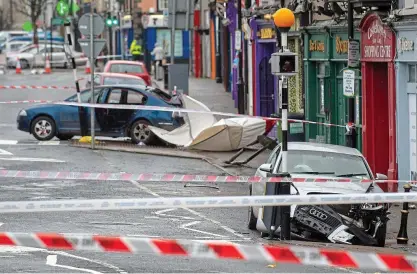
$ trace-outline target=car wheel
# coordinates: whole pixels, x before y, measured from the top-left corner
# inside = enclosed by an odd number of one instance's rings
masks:
[[[248,211],[248,228],[251,230],[256,230],[257,218],[254,216],[253,211],[253,207],[251,206],[249,206]],[[250,196],[252,196],[252,189],[251,186],[249,191]]]
[[[147,121],[142,119],[141,119],[133,123],[133,124],[130,130],[130,135],[132,143],[137,144],[141,143],[141,142],[147,145],[153,144],[156,140],[156,137],[148,127],[152,124]]]
[[[56,128],[55,123],[52,119],[46,116],[40,116],[35,119],[32,123],[31,130],[31,132],[36,139],[40,141],[47,141],[52,139],[55,135]]]
[[[57,137],[59,139],[62,141],[64,141],[72,139],[74,136],[75,135],[60,134],[58,134]]]
[[[24,69],[29,68],[29,64],[27,60],[25,59],[21,59],[20,62],[21,68]]]

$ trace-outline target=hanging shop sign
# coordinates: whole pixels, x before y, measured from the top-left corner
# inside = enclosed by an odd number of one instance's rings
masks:
[[[324,41],[316,40],[310,40],[309,43],[309,51],[312,52],[325,52],[325,45]]]

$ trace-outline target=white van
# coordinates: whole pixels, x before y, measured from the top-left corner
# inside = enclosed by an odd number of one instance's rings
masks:
[[[11,39],[15,37],[26,36],[30,35],[29,34],[28,32],[24,31],[1,31],[0,34],[0,51],[4,50],[5,48],[5,44]]]
[[[2,53],[13,53],[17,52],[24,47],[32,43],[33,42],[25,41],[11,41],[6,43],[2,51]]]

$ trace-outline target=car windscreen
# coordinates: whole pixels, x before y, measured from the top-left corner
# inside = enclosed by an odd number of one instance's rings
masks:
[[[131,78],[117,77],[105,77],[103,81],[103,85],[116,85],[120,84],[133,85],[142,85],[146,86],[146,84],[143,79],[139,78],[135,79]]]
[[[367,167],[362,157],[354,155],[330,152],[313,151],[303,150],[288,150],[288,172],[291,174],[309,174],[342,177],[351,177],[365,179],[371,179],[371,176]],[[280,173],[282,170],[282,160],[279,169]]]
[[[141,65],[129,64],[112,64],[110,67],[110,71],[108,72],[117,73],[142,73],[144,72],[143,69]]]
[[[172,98],[172,96],[161,90],[157,88],[148,88],[147,91],[152,93],[152,94],[168,103],[170,103]]]

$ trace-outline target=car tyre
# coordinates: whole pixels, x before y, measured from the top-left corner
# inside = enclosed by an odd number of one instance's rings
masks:
[[[29,68],[29,64],[27,60],[26,59],[22,59],[21,58],[20,63],[22,69],[26,69]]]
[[[62,141],[64,141],[72,139],[74,136],[75,135],[62,134],[58,134],[57,137],[59,139]]]
[[[49,117],[45,116],[40,116],[36,118],[36,119],[32,121],[31,128],[31,132],[32,134],[37,140],[42,141],[48,141],[54,138],[56,130],[56,126],[54,120]]]
[[[141,142],[147,145],[151,145],[155,143],[157,139],[157,137],[148,127],[148,126],[152,126],[152,124],[146,120],[142,119],[139,119],[133,123],[130,129],[130,135],[132,143],[137,144],[141,143]]]
[[[251,206],[249,206],[248,211],[248,229],[252,230],[256,230],[257,218],[254,216],[253,211],[253,207]],[[250,186],[249,195],[252,196],[252,189]]]

